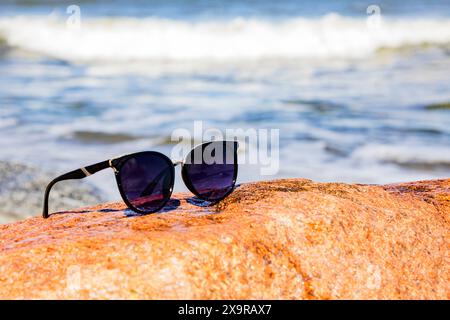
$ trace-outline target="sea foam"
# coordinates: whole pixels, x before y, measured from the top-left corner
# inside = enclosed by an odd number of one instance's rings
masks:
[[[227,60],[301,58],[348,58],[363,57],[374,53],[383,48],[402,48],[406,46],[435,45],[448,45],[450,41],[450,19],[421,19],[405,18],[401,19],[385,18],[377,25],[369,24],[366,19],[344,17],[333,13],[319,18],[305,18],[301,17],[280,21],[245,18],[238,18],[226,21],[201,21],[193,22],[155,18],[83,18],[80,29],[69,28],[62,17],[48,16],[24,16],[0,18],[0,34],[9,46],[55,58],[71,61],[111,61],[116,62],[158,60]]]

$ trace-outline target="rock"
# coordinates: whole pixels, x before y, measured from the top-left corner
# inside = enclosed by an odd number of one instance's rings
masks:
[[[317,183],[307,180],[291,179],[241,185],[228,199],[213,207],[196,206],[188,194],[176,194],[164,212],[139,217],[126,210],[121,202],[56,214],[45,220],[39,217],[0,226],[0,298],[43,298],[76,299],[82,298],[209,299],[449,299],[449,241],[450,179],[381,186]]]
[[[50,181],[58,175],[58,173],[50,173],[43,171],[38,168],[20,163],[0,161],[0,223],[10,222],[29,217],[42,210],[44,192],[45,188]],[[51,194],[51,204],[52,210],[61,210],[64,208],[76,208],[88,204],[97,203],[102,201],[101,192],[84,181],[66,181],[63,183],[57,184]]]
[[[95,144],[99,143],[104,144],[111,144],[127,142],[131,141],[138,140],[142,138],[134,135],[123,133],[112,133],[96,131],[75,131],[72,137],[84,143],[91,143]]]
[[[438,103],[426,105],[425,108],[428,110],[450,110],[450,102],[444,102],[442,103]]]
[[[345,106],[335,103],[331,101],[321,100],[308,100],[296,99],[293,99],[289,100],[285,100],[281,101],[285,104],[302,107],[307,107],[312,111],[322,113],[327,113],[333,111],[338,111],[346,108]]]

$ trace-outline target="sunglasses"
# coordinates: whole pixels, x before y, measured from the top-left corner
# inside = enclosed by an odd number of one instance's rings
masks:
[[[237,150],[239,146],[237,141],[214,141],[201,144],[190,151],[184,161],[173,161],[163,154],[155,151],[140,152],[111,159],[63,174],[50,182],[46,189],[44,202],[43,217],[49,218],[48,203],[50,190],[58,182],[65,180],[82,179],[107,168],[113,168],[121,196],[126,205],[132,210],[140,214],[149,214],[159,211],[166,205],[170,198],[173,190],[175,177],[175,166],[181,165],[182,179],[189,190],[200,199],[213,203],[217,203],[229,195],[234,189],[238,173]]]

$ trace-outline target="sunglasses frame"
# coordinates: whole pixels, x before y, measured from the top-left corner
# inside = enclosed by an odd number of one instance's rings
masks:
[[[233,157],[234,165],[234,170],[232,184],[232,188],[226,193],[221,197],[212,201],[202,196],[195,188],[187,171],[185,166],[187,157],[193,152],[196,148],[206,146],[214,142],[222,142],[220,141],[213,141],[209,142],[203,143],[194,147],[186,156],[184,162],[174,162],[174,166],[181,164],[181,173],[183,181],[188,189],[196,196],[200,199],[214,203],[220,202],[234,191],[238,174],[238,158],[237,151],[239,147],[239,143],[236,141],[222,141],[225,149],[227,143],[234,143],[234,159]]]
[[[167,203],[170,199],[172,194],[175,181],[175,166],[172,160],[165,155],[159,152],[153,151],[144,151],[142,152],[134,153],[110,160],[110,167],[113,169],[120,194],[127,207],[139,214],[150,214],[158,211],[162,209]],[[171,173],[171,185],[168,197],[164,199],[160,207],[154,210],[150,211],[144,211],[139,209],[133,205],[131,203],[128,199],[122,185],[121,172],[123,165],[127,163],[128,160],[136,156],[145,154],[150,155],[148,154],[156,155],[162,158],[169,164],[169,168]]]
[[[60,176],[51,181],[47,187],[45,192],[44,201],[43,218],[49,218],[48,207],[50,189],[58,182],[66,180],[82,179],[91,175],[97,172],[108,168],[112,168],[114,172],[117,185],[122,199],[128,208],[139,214],[151,214],[159,211],[165,207],[170,200],[172,195],[175,181],[175,167],[181,164],[181,173],[183,181],[188,189],[196,196],[200,199],[207,201],[213,204],[221,201],[234,191],[238,174],[238,160],[237,151],[240,144],[236,141],[226,141],[212,141],[199,144],[194,147],[185,157],[184,161],[174,161],[162,153],[155,151],[145,151],[129,154],[114,158],[92,165],[75,170]],[[169,164],[171,175],[171,185],[169,193],[167,197],[157,209],[149,211],[144,211],[133,206],[126,196],[122,183],[120,174],[123,166],[130,158],[145,154],[151,154],[159,156]],[[202,196],[195,188],[185,166],[186,161],[191,154],[195,150],[200,147],[205,148],[208,144],[222,142],[225,149],[228,143],[233,143],[234,149],[234,170],[232,184],[230,190],[221,197],[212,201]]]

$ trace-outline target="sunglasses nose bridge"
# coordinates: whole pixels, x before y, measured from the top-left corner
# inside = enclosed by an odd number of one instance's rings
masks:
[[[172,162],[175,168],[177,165],[181,165],[184,164],[184,161],[182,160],[172,160]]]

